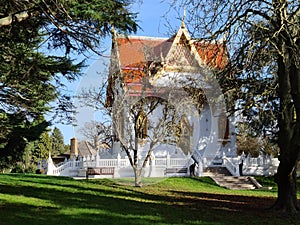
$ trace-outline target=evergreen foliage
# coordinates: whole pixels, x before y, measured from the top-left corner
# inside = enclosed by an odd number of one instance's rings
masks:
[[[46,129],[49,124],[43,119],[36,119],[31,122],[26,121],[22,115],[18,114],[9,114],[1,113],[1,129],[4,133],[1,132],[2,134],[0,138],[0,170],[4,170],[5,168],[9,168],[17,162],[23,162],[24,152],[25,148],[28,143],[38,139],[41,133]]]
[[[37,145],[38,149],[38,150],[40,154],[41,159],[47,159],[48,155],[49,157],[49,152],[51,155],[55,155],[56,153],[57,152],[53,152],[53,142],[51,137],[47,131],[46,131],[42,133],[39,139],[39,141]]]
[[[52,151],[53,155],[56,155],[64,153],[65,151],[64,139],[63,135],[60,130],[56,127],[55,127],[52,132],[51,136],[52,142]]]
[[[73,81],[79,76],[84,63],[76,60],[76,54],[85,52],[89,50],[100,53],[100,42],[103,37],[110,34],[112,27],[123,33],[128,33],[136,30],[135,14],[130,13],[127,7],[129,2],[119,0],[67,1],[45,0],[0,0],[0,164],[1,168],[9,167],[15,163],[22,160],[23,152],[27,143],[38,139],[50,123],[42,119],[46,112],[52,111],[58,117],[67,122],[71,121],[74,110],[71,101],[71,97],[63,92],[65,81]],[[51,104],[54,100],[58,101],[56,105]]]

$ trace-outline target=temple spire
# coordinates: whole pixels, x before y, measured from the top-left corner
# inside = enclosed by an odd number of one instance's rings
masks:
[[[181,27],[184,28],[185,28],[185,22],[184,21],[186,17],[186,8],[184,5],[184,11],[182,21]]]

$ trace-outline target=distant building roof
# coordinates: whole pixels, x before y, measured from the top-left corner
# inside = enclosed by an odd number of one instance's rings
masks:
[[[83,157],[85,156],[96,155],[97,150],[93,147],[91,143],[87,141],[80,141],[78,144],[78,152],[79,156]]]

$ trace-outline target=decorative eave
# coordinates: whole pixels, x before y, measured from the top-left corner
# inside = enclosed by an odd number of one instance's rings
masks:
[[[168,53],[164,59],[162,59],[162,61],[163,67],[158,70],[156,74],[152,77],[150,79],[150,83],[154,85],[155,85],[156,81],[166,74],[170,73],[174,73],[183,74],[190,73],[190,74],[194,73],[196,74],[203,73],[203,71],[208,69],[208,67],[204,61],[201,58],[195,46],[195,42],[191,37],[185,25],[184,20],[182,20],[182,23],[175,37]],[[189,53],[192,57],[193,65],[172,65],[172,61],[174,61],[174,56],[178,50],[177,48],[181,43],[185,43],[184,47],[188,48],[189,52]]]
[[[117,82],[122,85],[122,89],[126,92],[134,95],[138,95],[142,94],[151,95],[152,91],[155,87],[158,80],[166,78],[166,75],[173,76],[177,76],[181,79],[185,79],[185,76],[193,75],[200,76],[209,76],[215,70],[219,70],[224,68],[228,62],[228,55],[223,42],[208,42],[192,39],[186,27],[183,19],[180,27],[176,35],[171,38],[145,37],[139,36],[126,36],[119,35],[113,32],[112,49],[112,56],[110,70],[107,93],[107,105],[111,106],[114,100],[114,92]]]
[[[190,49],[191,54],[193,55],[199,66],[198,68],[189,68],[189,66],[185,66],[187,70],[188,69],[190,70],[192,69],[192,71],[199,68],[200,67],[205,67],[207,66],[203,60],[201,59],[192,39],[185,25],[184,21],[183,20],[181,26],[179,29],[175,37],[172,45],[169,52],[166,57],[164,61],[165,61],[165,70],[170,69],[172,70],[172,65],[169,69],[168,63],[172,58],[176,50],[177,45],[179,45],[181,40],[185,40],[187,44],[187,48],[188,46]],[[173,68],[174,70],[174,65]]]

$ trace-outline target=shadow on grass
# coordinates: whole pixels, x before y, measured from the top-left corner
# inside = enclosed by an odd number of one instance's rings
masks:
[[[138,188],[123,186],[106,179],[88,181],[84,180],[76,181],[69,178],[55,177],[51,177],[39,175],[0,175],[0,224],[10,225],[19,224],[25,225],[46,224],[70,224],[74,225],[93,224],[181,224],[235,224],[239,223],[246,224],[279,224],[283,222],[287,224],[285,219],[280,217],[274,218],[274,215],[261,212],[257,214],[258,209],[251,205],[252,201],[265,205],[269,199],[263,199],[259,198],[210,194],[198,192],[191,192],[182,190],[178,187],[174,189],[164,184],[156,185],[152,187]],[[186,179],[187,184],[191,181],[196,182],[198,180]],[[173,183],[176,185],[176,178]],[[210,183],[209,179],[206,182]]]

